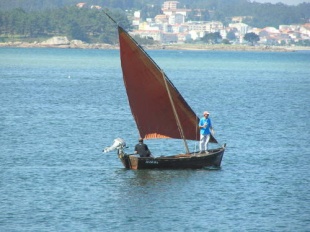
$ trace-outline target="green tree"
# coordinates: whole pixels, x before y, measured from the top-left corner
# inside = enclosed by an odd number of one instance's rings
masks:
[[[198,21],[206,21],[210,20],[210,16],[208,10],[198,9],[192,9],[192,10],[188,12],[187,16],[187,20]]]
[[[222,42],[224,44],[230,44],[230,41],[227,39],[223,39]]]
[[[154,37],[141,37],[138,35],[136,35],[133,37],[135,41],[139,44],[144,45],[153,45],[155,42],[153,38]]]
[[[201,40],[206,43],[212,43],[210,44],[218,43],[220,39],[221,41],[222,37],[219,32],[215,32],[213,33],[209,33],[205,34]]]
[[[228,32],[226,37],[227,37],[228,40],[232,41],[236,40],[236,36],[234,31],[232,30]]]
[[[141,17],[144,21],[147,18],[153,18],[157,15],[162,14],[161,6],[159,5],[144,5],[140,8],[141,16]]]
[[[254,43],[258,42],[260,39],[258,35],[252,32],[250,33],[246,33],[244,37],[244,41],[245,40],[251,43],[252,47],[254,44]]]
[[[89,39],[85,32],[80,26],[77,22],[72,22],[68,27],[67,36],[68,34],[69,39],[74,39],[81,40],[87,42],[89,42]]]

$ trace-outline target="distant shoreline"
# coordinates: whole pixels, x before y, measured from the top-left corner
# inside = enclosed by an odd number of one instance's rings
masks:
[[[206,50],[217,51],[262,51],[283,52],[290,52],[304,50],[310,50],[310,47],[301,47],[271,46],[267,46],[259,45],[261,46],[240,45],[228,45],[220,44],[206,45],[208,44],[203,45],[183,44],[184,45],[178,44],[174,44],[176,45],[164,45],[163,44],[162,49],[173,50],[201,50],[208,51]],[[152,46],[148,47],[146,46],[147,49],[152,49]]]
[[[262,51],[285,52],[289,52],[305,50],[310,50],[310,47],[294,46],[267,46],[261,45],[257,46],[243,45],[233,45],[215,44],[211,45],[205,44],[172,44],[170,45],[149,45],[141,46],[146,50],[192,50],[192,51],[196,50],[227,51]],[[7,42],[5,43],[0,43],[0,47],[5,47],[28,48],[51,48],[74,49],[110,49],[119,50],[119,45],[101,44],[100,43],[94,44],[80,43],[58,44],[45,44],[39,43],[17,42]]]

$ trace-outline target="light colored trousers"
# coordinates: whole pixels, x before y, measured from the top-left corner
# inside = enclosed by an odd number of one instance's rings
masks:
[[[200,151],[207,151],[208,149],[208,143],[210,139],[210,134],[206,135],[202,135],[201,133],[200,137],[200,141],[199,145]]]

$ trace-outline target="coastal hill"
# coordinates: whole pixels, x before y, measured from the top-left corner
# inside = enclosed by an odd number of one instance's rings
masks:
[[[78,3],[79,1],[68,0],[56,1],[42,0],[39,5],[37,0],[26,0],[22,1],[14,0],[0,0],[0,40],[1,46],[37,46],[104,47],[108,44],[113,47],[117,45],[118,41],[116,27],[106,16],[103,12],[109,7],[109,13],[122,27],[128,31],[140,29],[133,24],[136,10],[140,12],[139,23],[144,22],[150,19],[154,20],[157,15],[163,14],[162,7],[164,1],[154,0],[138,0],[134,1],[116,0],[105,1],[101,0],[92,1],[92,0],[82,3]],[[234,38],[228,38],[233,33],[242,39],[245,34],[241,34],[243,29],[233,32],[234,28],[227,29],[230,23],[239,18],[241,22],[252,28],[272,27],[276,28],[280,25],[302,25],[309,21],[310,17],[310,3],[303,3],[296,6],[290,6],[283,4],[263,4],[246,0],[197,0],[193,1],[185,0],[179,0],[179,7],[187,12],[183,21],[188,22],[219,22],[222,26],[216,33],[221,29],[226,30],[227,36],[226,43],[235,43]],[[307,45],[309,42],[306,37],[299,36],[293,31],[292,37],[288,38],[286,33],[284,40],[285,44],[293,45]],[[43,42],[51,38],[60,36],[69,38],[70,44],[57,45]],[[200,41],[195,45],[189,45],[188,43],[196,43],[192,37],[188,40],[186,37],[183,41],[187,43],[182,46],[201,47],[200,42],[207,43],[211,43],[210,38]],[[143,40],[138,42],[142,44],[155,47],[159,46],[155,38],[148,35],[149,41]],[[303,39],[307,43],[303,44],[299,44],[295,37]],[[176,45],[160,41],[164,44],[170,44],[164,48]],[[190,30],[189,25],[185,25],[188,35]],[[292,31],[290,27],[284,27],[288,32]],[[78,5],[83,5],[83,7],[78,7]],[[262,33],[268,33],[267,30]]]

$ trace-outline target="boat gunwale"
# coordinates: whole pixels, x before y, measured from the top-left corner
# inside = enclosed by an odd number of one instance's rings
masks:
[[[164,159],[171,160],[185,159],[200,158],[212,156],[225,151],[225,148],[223,147],[219,148],[210,150],[206,153],[192,152],[189,154],[181,154],[169,156],[150,157],[140,157],[136,154],[125,154],[128,156],[133,156],[137,158],[137,159],[148,160],[146,159],[157,160],[166,160]]]

